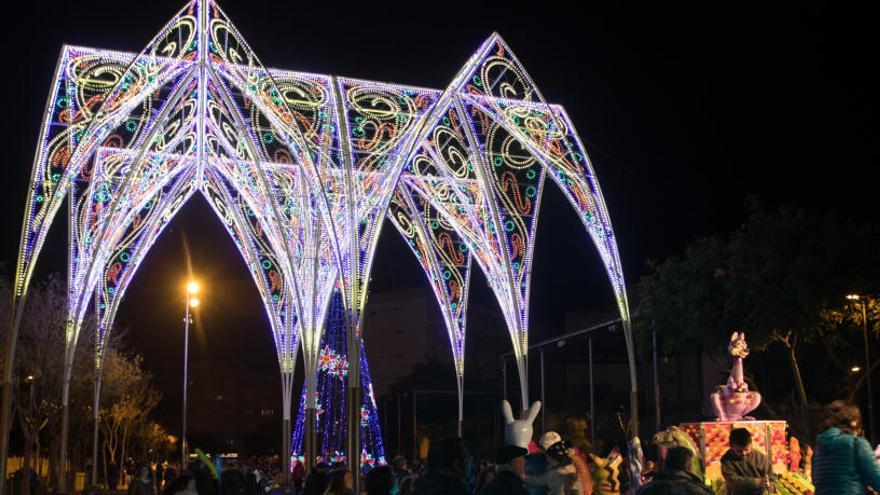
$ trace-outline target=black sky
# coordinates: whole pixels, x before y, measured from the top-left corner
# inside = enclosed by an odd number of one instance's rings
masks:
[[[744,198],[755,194],[769,204],[793,201],[819,211],[832,209],[862,218],[879,218],[874,173],[878,161],[877,33],[867,12],[849,11],[823,3],[776,6],[710,2],[698,7],[664,5],[647,9],[588,5],[579,9],[544,0],[520,7],[508,2],[309,2],[257,0],[227,0],[220,3],[267,66],[442,88],[491,31],[500,31],[548,100],[566,107],[591,154],[616,229],[629,282],[644,274],[644,259],[665,257],[698,236],[727,232],[744,219]],[[128,2],[93,0],[88,2],[34,1],[18,4],[15,18],[8,10],[2,38],[8,74],[3,77],[5,138],[2,251],[9,277],[15,258],[25,195],[39,123],[55,63],[63,42],[138,52],[183,3],[175,1]],[[236,357],[274,365],[271,341],[255,290],[232,245],[200,199],[187,206],[145,262],[121,310],[118,322],[132,327],[131,340],[156,365],[165,348],[180,348],[174,297],[183,264],[181,246],[184,235],[197,258],[196,268],[215,289],[205,309],[209,355],[227,360]],[[533,321],[556,325],[565,310],[610,305],[611,297],[594,252],[576,218],[554,187],[548,187],[538,232],[533,281]],[[381,239],[373,289],[422,284],[418,267],[390,228]],[[64,229],[60,216],[38,272],[63,271]]]

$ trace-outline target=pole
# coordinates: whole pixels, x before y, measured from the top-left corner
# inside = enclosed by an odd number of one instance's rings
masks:
[[[507,371],[506,360],[502,359],[501,361],[502,373],[502,382],[503,398],[505,401],[508,400],[507,393]]]
[[[93,403],[93,434],[92,457],[92,461],[91,482],[92,486],[97,486],[98,464],[99,424],[99,406],[102,372],[101,374],[101,369],[96,367],[96,376]]]
[[[541,387],[541,403],[542,433],[547,431],[546,424],[546,418],[547,406],[545,394],[545,378],[544,355],[544,350],[542,349],[540,353],[540,365]]]
[[[93,404],[93,434],[92,457],[91,484],[93,487],[97,485],[97,473],[99,430],[99,407],[102,370],[100,365],[101,359],[96,359],[95,372],[95,382]],[[96,320],[96,337],[101,333],[101,321],[99,309],[100,300],[99,299],[100,289],[96,289],[94,295],[94,308]],[[96,352],[102,352],[96,346]],[[102,358],[99,353],[95,358]]]
[[[303,441],[304,445],[303,451],[304,459],[304,468],[309,474],[314,467],[317,456],[316,447],[316,412],[315,408],[307,408],[304,425],[305,433]]]
[[[870,358],[868,333],[867,314],[867,297],[863,297],[861,301],[862,302],[863,324],[863,332],[865,355],[866,377],[868,407],[869,427],[869,438],[872,445],[874,444],[875,432],[875,426],[873,402],[873,393],[871,377],[872,368]]]
[[[652,330],[653,360],[654,387],[655,417],[655,431],[661,431],[661,407],[658,362],[657,331],[656,326]]]
[[[57,491],[61,493],[66,492],[68,456],[69,424],[69,393],[72,370],[73,352],[70,341],[66,344],[62,389],[62,401],[60,443],[58,469],[58,482]]]
[[[418,459],[419,451],[418,447],[417,426],[417,393],[413,390],[413,410],[412,414],[413,420],[413,459]]]
[[[589,394],[590,416],[590,438],[591,442],[595,442],[596,438],[595,431],[595,421],[594,398],[593,356],[593,350],[592,339],[591,335],[588,339],[588,358],[589,380]]]
[[[401,396],[398,392],[397,397],[397,440],[398,446],[397,451],[398,455],[403,455],[402,442],[402,415],[401,400]]]
[[[181,469],[185,469],[187,460],[187,444],[186,440],[187,424],[187,401],[188,379],[188,351],[189,337],[190,315],[190,294],[188,289],[186,297],[185,324],[184,360],[183,367],[183,391],[182,414],[181,454]]]
[[[317,457],[316,424],[317,389],[316,382],[317,379],[315,370],[316,366],[311,362],[306,364],[306,404],[304,424],[303,446],[302,451],[305,473],[311,473]]]
[[[4,374],[2,388],[2,406],[0,406],[0,493],[5,493],[5,484],[7,473],[9,438],[9,432],[11,424],[12,400],[12,372],[14,368],[15,349],[18,332],[17,315],[15,321],[10,324],[7,336],[6,352],[4,366]],[[13,302],[13,313],[17,313],[21,312]]]
[[[457,432],[459,437],[463,439],[463,376],[457,376],[457,401],[458,411]]]

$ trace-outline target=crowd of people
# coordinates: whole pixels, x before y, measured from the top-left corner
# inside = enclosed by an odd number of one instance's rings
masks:
[[[491,460],[475,462],[461,437],[451,437],[431,442],[426,462],[410,462],[398,455],[390,464],[362,469],[360,484],[364,495],[606,495],[626,491],[626,483],[612,477],[592,476],[586,455],[571,447],[556,432],[548,432],[539,438],[536,452],[514,445],[502,445]],[[307,476],[301,462],[296,462],[288,484],[283,484],[279,458],[275,457],[229,461],[220,473],[200,461],[191,463],[180,473],[176,466],[165,463],[139,465],[128,483],[128,495],[354,495],[354,479],[346,464],[318,463]],[[867,440],[862,436],[861,417],[858,407],[838,400],[825,408],[813,460],[812,478],[816,495],[857,495],[880,492],[880,465]],[[720,461],[727,495],[761,495],[774,492],[776,476],[766,455],[754,448],[750,431],[744,428],[733,428],[729,435],[729,448]],[[649,470],[639,484],[638,495],[711,495],[712,491],[703,480],[688,469],[695,452],[686,447],[666,448],[662,470]]]

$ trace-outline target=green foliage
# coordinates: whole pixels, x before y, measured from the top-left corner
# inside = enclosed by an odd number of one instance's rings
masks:
[[[772,212],[764,211],[756,201],[750,201],[748,220],[728,236],[699,239],[686,247],[682,253],[659,263],[650,263],[651,273],[640,281],[639,292],[643,302],[642,320],[660,329],[663,353],[706,352],[713,356],[725,353],[731,331],[745,330],[750,347],[755,351],[750,359],[751,364],[770,361],[768,349],[775,344],[783,353],[775,352],[776,359],[785,359],[791,372],[798,429],[808,431],[807,407],[814,401],[809,398],[819,391],[832,391],[827,395],[852,398],[862,381],[853,380],[849,370],[856,351],[864,348],[859,339],[862,333],[852,328],[861,325],[862,316],[844,296],[854,293],[867,294],[876,293],[880,279],[880,229],[876,224],[860,223],[831,214],[816,215],[794,206],[783,206]],[[807,373],[801,368],[800,356],[832,361],[837,367]],[[875,334],[880,330],[878,303],[872,301],[867,320]],[[640,331],[636,333],[642,349],[650,345],[651,332]],[[780,401],[764,396],[764,403],[768,410]],[[805,376],[816,382],[807,385]]]
[[[642,279],[639,288],[652,320],[662,329],[664,351],[681,350],[719,352],[725,348],[732,330],[746,330],[750,346],[759,351],[787,337],[813,340],[825,321],[824,309],[843,306],[846,293],[873,291],[880,278],[880,233],[876,226],[840,219],[833,214],[813,215],[799,208],[787,206],[769,214],[753,203],[748,221],[729,236],[699,239],[685,248],[684,253],[651,265],[651,273]]]

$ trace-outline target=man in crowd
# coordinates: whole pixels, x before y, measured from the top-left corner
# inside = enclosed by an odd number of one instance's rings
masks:
[[[471,476],[471,465],[472,459],[460,437],[451,437],[432,442],[428,451],[427,468],[426,474],[417,480],[414,486],[413,495],[471,495],[470,491],[466,482]]]
[[[733,428],[729,435],[729,450],[721,457],[721,471],[727,487],[727,495],[760,495],[764,493],[772,493],[773,481],[775,481],[775,474],[771,471],[769,461],[766,456],[753,448],[751,433],[746,428]]]
[[[526,495],[528,493],[524,487],[525,471],[525,455],[529,453],[527,449],[512,445],[507,445],[500,448],[496,456],[496,478],[490,481],[479,491],[478,495]]]
[[[693,455],[690,449],[682,446],[667,449],[665,461],[665,468],[654,476],[653,480],[639,489],[636,495],[712,495],[712,491],[696,476],[686,470]]]

